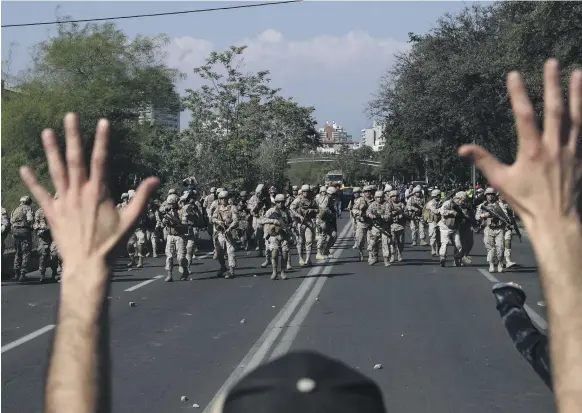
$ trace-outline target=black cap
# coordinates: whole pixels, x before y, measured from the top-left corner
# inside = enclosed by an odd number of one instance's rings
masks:
[[[222,412],[227,413],[348,413],[386,413],[381,392],[376,383],[343,363],[314,352],[301,351],[290,353],[259,367],[240,380],[231,390],[226,397]]]

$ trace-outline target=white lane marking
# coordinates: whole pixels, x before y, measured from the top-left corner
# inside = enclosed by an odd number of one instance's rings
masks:
[[[324,267],[320,274],[324,277],[319,278],[316,284],[310,294],[289,325],[285,333],[277,346],[270,356],[270,361],[287,353],[291,347],[299,332],[302,324],[303,324],[323,287],[325,283],[328,279],[327,275],[332,271],[333,267],[331,263],[338,259],[341,255],[344,249],[336,249],[330,262],[330,265]],[[344,229],[338,238],[338,241],[346,236],[348,227]]]
[[[548,322],[528,305],[525,303],[524,308],[532,320],[540,329],[548,331]],[[482,269],[477,269],[480,273],[493,283],[497,283],[501,281],[492,274],[487,271],[488,270]]]
[[[294,312],[311,287],[315,282],[315,278],[305,278],[299,287],[277,315],[271,322],[266,329],[218,391],[213,398],[204,409],[202,413],[211,413],[216,402],[227,391],[243,376],[260,364]],[[320,271],[322,267],[316,266],[309,271],[308,277],[311,277]],[[351,225],[351,219],[342,232],[338,239],[344,236]]]
[[[158,275],[149,280],[147,280],[135,285],[134,286],[124,290],[126,292],[131,292],[137,290],[137,289],[149,284],[163,277],[163,275]]]
[[[55,325],[51,324],[46,326],[31,333],[6,345],[2,346],[1,353],[3,353],[19,346],[33,339],[54,329]]]

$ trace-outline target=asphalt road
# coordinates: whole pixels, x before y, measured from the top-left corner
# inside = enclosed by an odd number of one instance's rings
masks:
[[[296,268],[288,281],[270,281],[270,270],[260,268],[261,258],[238,252],[238,277],[230,280],[212,278],[219,265],[208,256],[195,262],[193,281],[166,283],[158,277],[164,274],[164,258],[145,259],[145,268],[128,272],[119,266],[111,283],[110,305],[113,371],[114,411],[148,413],[193,411],[204,411],[216,394],[258,363],[296,349],[312,349],[340,359],[376,380],[382,388],[388,412],[475,413],[509,412],[548,413],[556,411],[550,392],[514,348],[500,321],[491,292],[492,281],[478,269],[486,269],[482,234],[476,236],[472,267],[442,269],[427,247],[406,247],[403,263],[388,267],[358,262],[352,244],[350,224],[344,218],[339,228],[344,230],[334,257],[327,265],[298,270],[296,256],[292,259]],[[59,283],[21,285],[5,282],[2,287],[2,412],[33,413],[42,411],[43,383],[59,295]],[[514,259],[522,268],[495,275],[498,280],[521,282],[528,295],[528,302],[544,325],[545,313],[535,303],[541,299],[538,276],[529,243],[526,238],[523,244],[514,243]],[[382,369],[374,371],[374,364],[382,364]]]

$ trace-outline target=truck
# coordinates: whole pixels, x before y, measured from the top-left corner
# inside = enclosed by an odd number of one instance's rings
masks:
[[[334,185],[338,182],[342,188],[344,183],[343,176],[343,172],[338,170],[328,172],[325,176],[325,185],[330,186],[330,185]]]

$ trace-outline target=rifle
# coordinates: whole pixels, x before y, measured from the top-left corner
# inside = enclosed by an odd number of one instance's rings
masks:
[[[389,233],[381,227],[380,223],[380,219],[376,218],[376,219],[367,218],[370,222],[373,228],[377,229],[380,233],[388,237],[391,237],[391,234]]]
[[[515,230],[517,236],[521,244],[522,240],[522,235],[514,219],[512,223],[508,217],[503,216],[492,209],[485,205],[484,206],[483,204],[482,209],[489,213],[504,223],[511,229]]]
[[[480,224],[477,222],[475,218],[466,215],[460,206],[453,202],[453,207],[457,213],[460,217],[462,221],[464,221],[468,222],[471,227],[475,228],[479,228]]]

